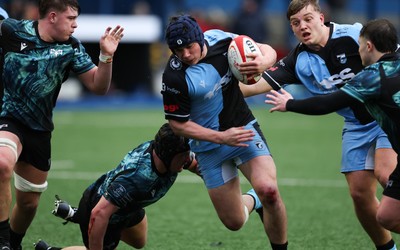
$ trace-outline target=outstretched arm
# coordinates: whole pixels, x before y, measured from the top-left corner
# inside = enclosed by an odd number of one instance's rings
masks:
[[[300,100],[294,100],[292,96],[288,92],[281,88],[280,92],[273,90],[266,95],[267,99],[264,103],[275,105],[270,110],[270,112],[279,111],[283,112],[288,111],[305,114],[312,115],[321,115],[330,113],[352,105],[359,101],[344,92],[340,90],[330,94],[326,95],[322,95]]]
[[[252,53],[247,56],[253,58],[253,60],[243,63],[238,66],[239,71],[243,74],[257,74],[262,73],[266,70],[274,65],[277,59],[277,54],[275,50],[270,45],[266,44],[257,43],[262,53],[262,56],[256,53]],[[252,85],[246,85],[242,83],[239,84],[241,90],[245,98],[246,97],[253,96],[258,94],[265,93],[272,89],[268,82],[262,78],[258,82]]]

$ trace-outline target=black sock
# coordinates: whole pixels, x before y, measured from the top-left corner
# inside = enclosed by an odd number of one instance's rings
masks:
[[[10,240],[10,230],[9,221],[7,218],[7,220],[0,222],[0,241],[1,243],[6,242],[7,244]]]
[[[288,244],[288,242],[287,242],[283,244],[275,244],[271,242],[272,243],[270,243],[273,250],[287,250]]]
[[[10,245],[12,249],[19,249],[23,238],[24,238],[25,234],[26,233],[21,234],[14,232],[10,227]]]
[[[392,249],[395,245],[395,243],[392,238],[388,243],[385,244],[380,246],[376,246],[376,249],[379,250],[388,250]]]

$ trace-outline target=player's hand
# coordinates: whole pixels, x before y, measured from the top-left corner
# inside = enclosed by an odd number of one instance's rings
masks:
[[[196,174],[202,178],[204,178],[203,177],[199,168],[199,166],[195,155],[192,151],[190,156],[191,158],[190,164],[188,163],[184,165],[183,169],[186,169],[190,171],[191,172]]]
[[[270,109],[270,112],[279,111],[283,112],[287,111],[286,108],[286,104],[289,99],[293,99],[292,95],[283,89],[281,89],[280,92],[273,90],[272,90],[266,95],[267,99],[265,102],[265,103],[274,105],[274,107]]]
[[[103,35],[100,40],[100,49],[102,54],[108,56],[113,56],[117,48],[119,43],[123,37],[124,35],[123,30],[124,32],[124,28],[119,25],[118,25],[113,29],[110,27],[108,27]]]
[[[249,147],[247,146],[249,145],[244,142],[252,141],[254,136],[255,135],[253,131],[248,129],[244,129],[244,127],[234,127],[222,132],[223,134],[223,144],[230,145],[228,146],[232,146]]]
[[[256,75],[257,75],[265,71],[267,67],[266,63],[265,65],[266,60],[262,54],[256,53],[250,53],[246,56],[252,60],[238,64],[238,70],[239,70],[241,74]]]

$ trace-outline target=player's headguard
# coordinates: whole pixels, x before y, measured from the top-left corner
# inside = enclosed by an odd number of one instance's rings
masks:
[[[204,35],[199,25],[196,20],[192,17],[188,15],[182,15],[180,16],[175,16],[171,18],[170,22],[167,27],[165,37],[170,50],[174,53],[174,49],[181,47],[186,46],[196,41],[200,45],[201,51],[203,51],[204,39]]]
[[[165,123],[159,130],[155,137],[154,146],[155,152],[167,168],[169,168],[171,164],[173,157],[178,154],[184,152],[189,151],[190,147],[188,141],[185,137],[175,135],[173,131],[170,127],[168,123]]]

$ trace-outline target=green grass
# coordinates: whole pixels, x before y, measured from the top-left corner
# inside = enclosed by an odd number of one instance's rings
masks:
[[[277,166],[280,191],[286,205],[288,216],[288,232],[290,249],[300,250],[323,249],[374,249],[373,245],[359,224],[355,216],[344,177],[339,171],[340,159],[340,145],[342,118],[334,114],[318,117],[305,116],[289,113],[269,113],[265,107],[253,109],[268,141]],[[53,137],[53,165],[49,177],[49,188],[42,196],[38,213],[23,242],[23,248],[32,249],[32,243],[42,238],[55,246],[82,245],[78,226],[70,223],[64,226],[61,220],[51,215],[55,193],[73,204],[77,204],[84,189],[102,173],[115,166],[128,151],[143,141],[152,138],[164,120],[161,110],[151,110],[97,111],[57,111],[54,118],[56,126]],[[185,181],[191,173],[182,173],[177,182],[163,199],[146,209],[149,221],[148,243],[144,249],[177,250],[191,250],[224,249],[228,250],[257,249],[270,249],[269,244],[257,215],[252,213],[247,224],[240,231],[232,232],[226,229],[218,219],[202,183]],[[243,180],[243,191],[251,186]],[[122,242],[119,249],[130,249]],[[395,239],[400,243],[400,238],[395,234]],[[223,244],[216,246],[212,245],[219,242]]]

